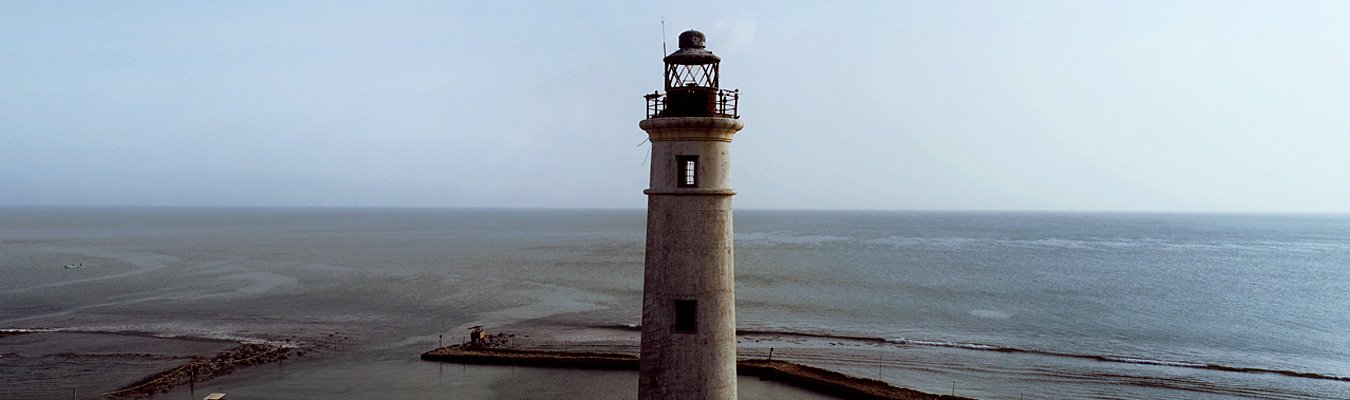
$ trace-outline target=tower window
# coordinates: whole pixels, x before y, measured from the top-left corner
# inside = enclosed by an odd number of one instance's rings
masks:
[[[680,333],[697,333],[697,328],[696,320],[697,314],[697,300],[675,300],[675,322],[674,331]]]
[[[679,171],[678,178],[677,187],[688,188],[693,188],[698,186],[697,173],[698,156],[677,156],[677,167]]]

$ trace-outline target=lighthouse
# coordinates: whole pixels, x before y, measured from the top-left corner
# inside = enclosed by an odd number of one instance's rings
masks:
[[[705,35],[692,29],[679,35],[679,49],[664,58],[664,93],[647,94],[647,118],[639,123],[651,142],[651,165],[648,201],[640,363],[639,396],[641,400],[672,399],[733,399],[737,397],[732,201],[733,191],[730,186],[730,145],[734,134],[744,127],[737,114],[738,92],[719,88],[719,57],[705,49]]]

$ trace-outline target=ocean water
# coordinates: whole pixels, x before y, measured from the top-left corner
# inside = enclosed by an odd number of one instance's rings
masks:
[[[777,211],[739,210],[735,213],[738,323],[747,336],[741,354],[754,356],[773,346],[780,357],[926,391],[988,398],[1350,399],[1350,216],[1078,213]],[[140,376],[236,340],[295,340],[327,346],[308,360],[249,369],[211,382],[240,397],[445,398],[634,398],[636,375],[629,373],[455,366],[417,361],[415,355],[477,323],[524,334],[614,338],[620,349],[640,317],[644,210],[197,208],[68,208],[0,207],[0,328],[38,332],[0,338],[0,398],[50,398],[111,390]],[[805,397],[810,395],[759,382],[741,382],[749,398]]]

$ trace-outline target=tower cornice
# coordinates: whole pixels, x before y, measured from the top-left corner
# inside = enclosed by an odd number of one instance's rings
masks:
[[[664,141],[716,141],[731,142],[733,135],[745,126],[739,119],[716,117],[662,117],[645,119],[640,122],[639,127],[648,133],[650,142]]]

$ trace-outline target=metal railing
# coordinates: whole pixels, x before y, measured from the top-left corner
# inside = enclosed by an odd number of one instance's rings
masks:
[[[646,99],[646,118],[650,119],[658,117],[665,109],[665,96],[658,91],[645,95],[643,99]]]
[[[647,119],[671,116],[701,116],[731,118],[739,118],[738,110],[739,90],[720,89],[716,93],[708,110],[700,115],[666,115],[669,102],[668,95],[659,92],[655,92],[645,95],[646,105],[646,115]]]
[[[718,91],[717,102],[717,112],[722,115],[732,118],[739,118],[738,109],[739,89],[729,90],[723,89]]]

